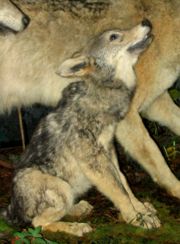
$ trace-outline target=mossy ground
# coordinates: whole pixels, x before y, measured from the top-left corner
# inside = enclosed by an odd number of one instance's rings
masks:
[[[49,240],[55,241],[56,243],[65,244],[109,244],[127,243],[134,244],[140,243],[151,244],[180,244],[180,201],[171,197],[164,191],[155,184],[152,181],[145,172],[135,165],[131,161],[127,164],[123,163],[122,167],[136,196],[143,201],[149,201],[154,205],[158,212],[158,215],[162,224],[162,228],[151,230],[144,230],[140,228],[136,228],[124,223],[118,219],[118,213],[111,203],[103,196],[94,189],[89,192],[85,199],[89,201],[94,207],[92,214],[84,219],[80,219],[81,222],[89,222],[94,229],[92,233],[88,234],[81,238],[75,237],[61,233],[42,232],[43,236]],[[0,208],[6,207],[10,199],[10,195],[12,174],[12,169],[5,168],[0,166]],[[16,227],[9,226],[7,223],[0,218],[0,244],[11,243],[13,232],[17,231]],[[171,168],[176,174],[179,179],[180,177],[180,169],[179,165],[180,159],[180,154],[176,152],[176,155],[170,158],[168,162]],[[16,158],[17,153],[11,150],[6,152],[0,152],[0,156],[7,157],[11,160]],[[125,162],[125,156],[120,156],[121,162]],[[178,151],[180,147],[179,141],[176,145],[176,150]],[[23,231],[19,229],[18,231]]]

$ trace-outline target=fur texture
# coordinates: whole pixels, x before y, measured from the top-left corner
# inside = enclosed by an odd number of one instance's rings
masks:
[[[11,219],[27,222],[31,222],[35,227],[40,225],[45,229],[56,231],[63,231],[80,236],[92,230],[88,224],[82,223],[71,223],[58,222],[65,214],[75,213],[74,209],[78,207],[74,204],[76,199],[88,190],[93,185],[112,201],[117,208],[121,211],[122,216],[125,221],[136,226],[140,226],[147,228],[159,227],[160,223],[154,212],[148,207],[146,207],[136,199],[127,184],[125,178],[118,168],[118,164],[113,143],[114,133],[118,122],[123,119],[128,110],[130,102],[135,86],[135,76],[133,68],[140,53],[145,49],[152,39],[149,33],[150,29],[150,24],[147,20],[145,26],[144,22],[128,31],[113,30],[107,31],[97,37],[83,50],[77,55],[67,60],[59,67],[58,72],[61,76],[67,77],[73,77],[77,80],[64,89],[62,97],[56,110],[48,115],[40,124],[33,136],[32,140],[17,169],[13,182],[13,192],[11,204],[8,213]],[[126,80],[119,70],[123,63],[126,63],[129,76]],[[82,214],[82,210],[78,210]]]
[[[0,32],[1,34],[14,33],[20,32],[25,29],[28,25],[30,21],[29,17],[22,12],[17,6],[10,1],[8,0],[1,0],[0,9]]]

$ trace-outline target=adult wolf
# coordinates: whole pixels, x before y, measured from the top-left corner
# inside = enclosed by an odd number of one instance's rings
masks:
[[[20,0],[18,2],[27,2],[27,10],[33,18],[31,26],[14,40],[2,42],[0,48],[8,50],[2,54],[3,60],[0,65],[0,84],[1,88],[0,105],[0,112],[10,109],[14,106],[27,105],[37,102],[50,105],[56,105],[61,95],[63,89],[71,81],[64,78],[60,80],[55,73],[56,67],[65,57],[70,55],[74,50],[79,48],[80,43],[86,43],[88,38],[98,32],[105,29],[114,27],[119,28],[128,28],[138,22],[144,17],[149,18],[153,25],[155,37],[154,42],[146,53],[141,57],[137,67],[138,86],[129,112],[124,120],[120,122],[116,133],[118,140],[130,155],[140,163],[149,173],[155,182],[166,189],[173,196],[180,198],[180,183],[170,170],[157,146],[148,133],[143,124],[139,114],[168,127],[177,134],[180,135],[180,110],[172,101],[167,91],[170,86],[174,83],[180,73],[180,0],[174,0],[170,1],[162,0],[129,0],[89,1],[76,1],[77,5],[72,1],[45,1],[33,1],[33,5],[29,5],[30,1]],[[44,10],[47,6],[50,10],[59,8],[59,12],[55,11],[53,18]],[[37,9],[33,10],[33,7],[37,5]],[[126,69],[121,69],[124,74]]]
[[[12,32],[16,33],[21,31],[25,29],[28,25],[30,20],[28,16],[23,13],[14,3],[9,0],[1,0],[0,7],[0,33],[5,33]]]
[[[123,119],[128,110],[135,87],[135,73],[133,67],[136,63],[139,56],[147,47],[152,39],[150,22],[146,20],[130,30],[123,31],[118,29],[106,31],[94,38],[80,53],[76,53],[72,58],[65,60],[58,70],[61,76],[68,77],[73,77],[77,80],[64,89],[62,98],[56,110],[51,113],[41,121],[31,141],[29,146],[17,168],[13,182],[13,193],[8,213],[12,220],[31,222],[35,226],[41,226],[48,230],[63,231],[80,236],[92,230],[88,224],[82,223],[67,223],[60,221],[66,214],[83,211],[83,206],[87,209],[88,205],[85,201],[75,205],[75,201],[93,185],[110,199],[121,213],[124,220],[133,225],[146,228],[159,227],[160,223],[153,211],[142,204],[139,211],[139,202],[135,198],[126,182],[124,175],[120,172],[113,142],[115,129],[119,121]],[[125,67],[128,73],[128,77],[121,72],[121,66]]]

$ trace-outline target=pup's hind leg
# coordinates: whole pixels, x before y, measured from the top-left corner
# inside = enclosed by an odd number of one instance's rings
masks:
[[[91,232],[93,230],[90,225],[86,223],[69,222],[65,222],[57,221],[59,222],[54,222],[44,227],[43,230],[45,230],[55,232],[65,232],[69,234],[75,235],[76,236],[80,236],[80,237],[87,233]]]
[[[59,210],[55,208],[48,208],[43,211],[40,215],[35,217],[32,222],[32,223],[34,227],[38,226],[42,226],[42,229],[54,232],[66,232],[66,233],[78,236],[84,236],[82,235],[89,232],[93,230],[92,229],[89,224],[85,223],[70,222],[66,222],[58,221],[60,219],[65,215],[65,205],[63,210],[63,207],[62,210]]]
[[[52,231],[63,231],[72,234],[80,236],[87,232],[91,231],[92,229],[88,224],[84,223],[72,223],[56,222],[66,215],[73,206],[74,198],[72,187],[65,181],[57,177],[45,174],[38,170],[30,168],[18,173],[14,180],[14,188],[13,186],[15,196],[14,196],[17,201],[21,201],[19,207],[21,207],[23,216],[27,219],[31,219],[32,224],[34,227],[38,226],[42,226],[43,229],[48,229]],[[16,211],[16,209],[13,210]]]
[[[172,100],[168,92],[165,92],[165,93],[158,97],[146,110],[142,112],[143,117],[144,117],[150,120],[158,122],[162,125],[167,126],[170,130],[174,132],[175,134],[180,135],[180,109]]]
[[[44,227],[53,222],[59,220],[65,216],[67,214],[68,210],[72,208],[74,199],[71,187],[68,183],[57,177],[51,176],[47,174],[45,176],[44,174],[44,179],[43,183],[44,189],[43,196],[42,198],[38,200],[41,201],[36,208],[36,214],[32,221],[33,226],[40,226]]]
[[[76,223],[60,222],[56,222],[59,220],[67,214],[72,209],[78,207],[73,207],[73,192],[70,185],[66,182],[56,177],[47,177],[46,182],[46,188],[44,195],[44,199],[42,199],[42,201],[44,200],[44,205],[47,206],[40,214],[33,218],[32,222],[33,226],[41,226],[45,230],[64,232],[75,235],[80,236],[81,236],[85,233],[92,231],[92,229],[88,224],[84,223]]]
[[[146,171],[150,174],[153,180],[163,187],[172,195],[180,199],[180,183],[173,173],[172,173],[170,169],[166,163],[159,149],[148,133],[137,111],[131,110],[127,115],[124,120],[122,120],[119,124],[116,132],[116,136],[118,140],[128,153],[143,166]]]

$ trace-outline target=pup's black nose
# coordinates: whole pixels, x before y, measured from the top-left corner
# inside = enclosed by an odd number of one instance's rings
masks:
[[[27,27],[28,26],[30,22],[30,18],[26,15],[24,15],[24,18],[23,16],[22,21],[25,27]]]
[[[141,21],[142,26],[147,26],[151,28],[152,28],[152,26],[151,22],[147,19],[143,19],[142,23]]]

